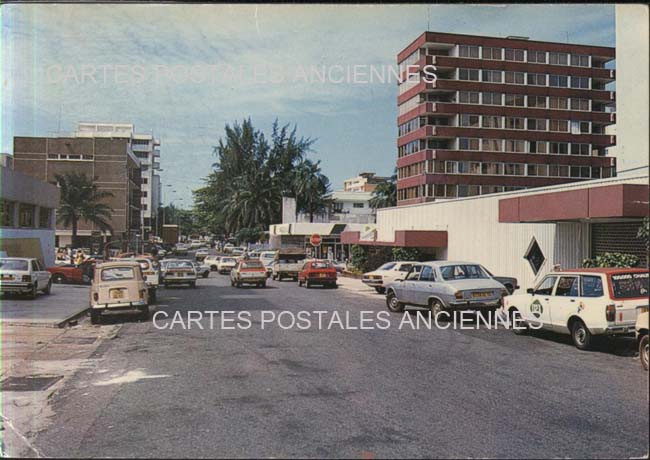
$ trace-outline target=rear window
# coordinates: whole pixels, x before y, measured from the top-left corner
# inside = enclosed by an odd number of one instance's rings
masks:
[[[5,270],[28,271],[28,265],[27,261],[23,260],[0,259],[0,269]]]
[[[629,273],[615,274],[610,276],[614,298],[619,299],[647,297],[649,292],[649,274],[647,273]]]
[[[236,259],[234,258],[229,258],[225,257],[221,259],[221,262],[226,263],[236,263]]]
[[[258,260],[255,260],[251,261],[247,261],[242,263],[241,267],[244,268],[264,268],[262,263]]]
[[[101,281],[126,280],[131,280],[135,278],[135,274],[132,267],[110,267],[102,270],[101,275]]]
[[[443,279],[448,280],[471,279],[475,279],[488,278],[488,276],[482,268],[478,265],[449,265],[440,268]]]
[[[313,270],[314,269],[328,269],[332,268],[332,265],[330,263],[326,262],[312,262],[311,266]]]
[[[180,262],[170,262],[167,267],[168,269],[181,268],[189,268],[193,269],[193,266],[191,262],[187,261],[187,262],[182,261]]]

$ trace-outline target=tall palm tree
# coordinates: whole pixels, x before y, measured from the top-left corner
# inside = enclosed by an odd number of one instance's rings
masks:
[[[331,185],[328,178],[321,172],[320,165],[320,160],[314,163],[310,160],[303,160],[297,167],[295,171],[294,182],[294,188],[297,200],[297,210],[308,213],[310,218],[310,222],[313,222],[315,215],[323,212],[328,209],[331,204],[331,200],[328,195],[331,191]]]
[[[99,191],[93,181],[84,174],[76,172],[68,172],[55,177],[60,188],[61,202],[57,216],[57,222],[61,223],[72,230],[72,244],[73,248],[77,247],[78,222],[82,220],[95,225],[103,232],[112,232],[112,228],[108,221],[111,219],[113,209],[100,201],[114,195],[110,192]]]
[[[379,183],[372,193],[372,197],[369,203],[371,207],[375,209],[395,206],[397,202],[397,190],[396,186],[397,176],[395,173],[389,178],[389,180]]]

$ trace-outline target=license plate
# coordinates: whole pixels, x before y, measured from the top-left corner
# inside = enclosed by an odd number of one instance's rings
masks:
[[[491,293],[487,292],[473,292],[472,295],[473,298],[485,298],[490,297]]]
[[[111,291],[111,295],[112,299],[120,299],[124,298],[124,294],[122,290],[113,290],[115,291]]]
[[[320,276],[318,277],[322,278],[326,278],[327,276],[327,274],[322,273],[318,275]]]

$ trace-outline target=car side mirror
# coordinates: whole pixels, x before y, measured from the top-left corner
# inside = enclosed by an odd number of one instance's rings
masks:
[[[534,289],[532,288],[528,288],[526,292],[529,294],[534,295],[535,293]]]

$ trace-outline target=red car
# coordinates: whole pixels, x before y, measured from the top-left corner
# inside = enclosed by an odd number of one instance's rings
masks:
[[[305,263],[298,275],[298,282],[299,286],[305,285],[308,288],[314,285],[320,285],[333,288],[337,288],[337,274],[335,266],[330,261],[324,260],[313,260]]]
[[[95,259],[90,259],[83,262],[79,265],[70,264],[58,265],[48,268],[48,270],[52,275],[52,279],[53,283],[62,284],[62,283],[81,284],[90,284],[92,281],[94,268],[96,263]]]

